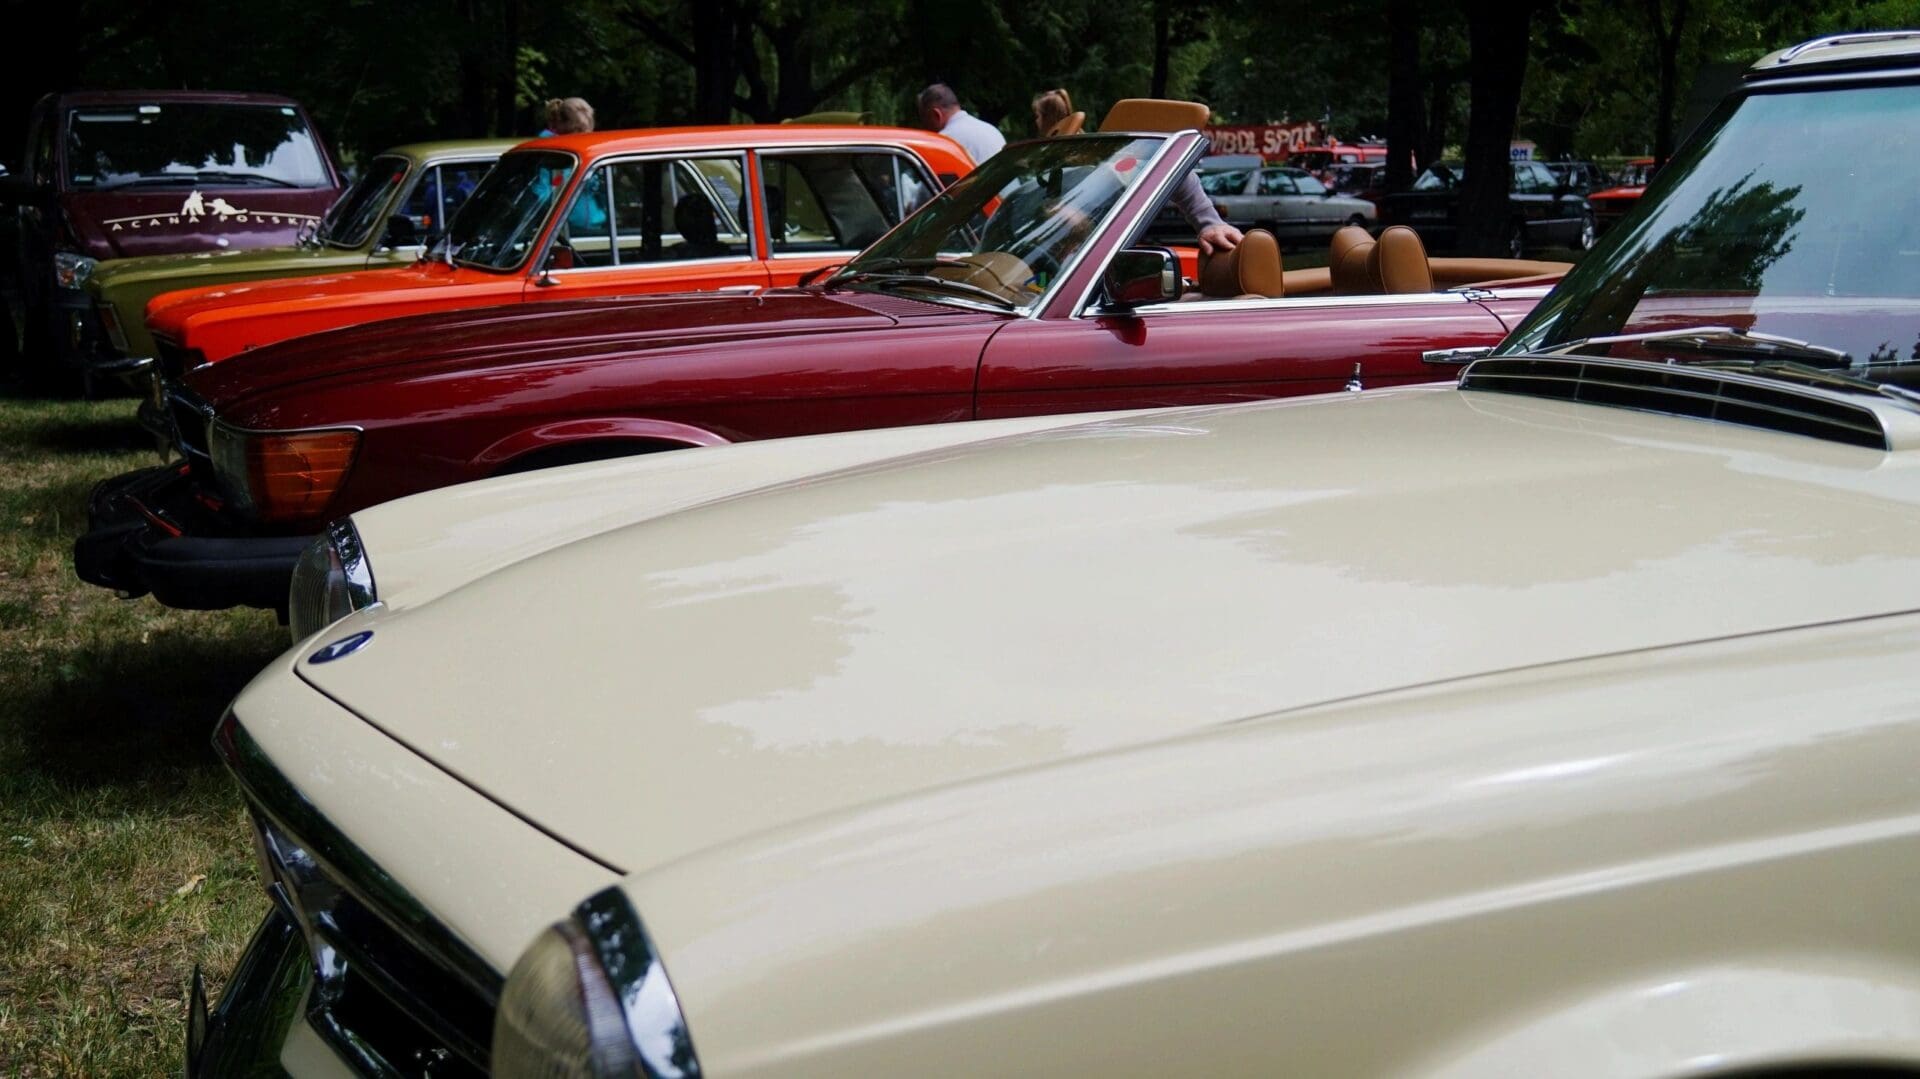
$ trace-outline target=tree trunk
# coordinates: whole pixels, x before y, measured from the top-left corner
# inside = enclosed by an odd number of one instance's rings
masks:
[[[1439,160],[1445,152],[1452,109],[1454,79],[1446,72],[1436,72],[1428,79],[1427,100],[1427,120],[1418,142],[1415,166],[1417,170],[1423,170]]]
[[[700,2],[691,5],[693,67],[695,76],[695,96],[692,120],[705,124],[728,124],[732,119],[735,87],[739,74],[735,59],[735,30],[732,4],[723,2]]]
[[[1459,202],[1459,248],[1468,255],[1504,255],[1510,230],[1514,225],[1509,198],[1511,182],[1510,153],[1527,62],[1534,3],[1516,3],[1508,5],[1467,5],[1470,69],[1470,108],[1464,156],[1465,175]]]
[[[1387,10],[1389,25],[1387,145],[1389,149],[1383,185],[1388,192],[1404,191],[1410,186],[1414,176],[1412,165],[1421,136],[1423,105],[1420,82],[1420,29],[1413,0],[1390,0]]]
[[[1170,0],[1157,0],[1154,6],[1154,47],[1153,64],[1149,97],[1163,99],[1167,97],[1170,65],[1170,26],[1172,14]]]
[[[495,83],[495,122],[491,130],[497,132],[512,132],[518,128],[517,105],[519,51],[520,41],[520,0],[502,0],[502,24],[499,45],[500,51]]]
[[[1673,150],[1678,73],[1678,54],[1689,11],[1689,0],[1674,0],[1671,21],[1665,17],[1662,0],[1646,0],[1646,8],[1657,51],[1658,86],[1654,156],[1656,168],[1663,166]]]

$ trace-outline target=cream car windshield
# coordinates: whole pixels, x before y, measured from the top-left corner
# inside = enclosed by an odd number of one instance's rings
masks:
[[[1885,385],[1920,389],[1920,182],[1920,98],[1911,87],[1883,85],[1751,94],[1722,110],[1660,173],[1638,211],[1610,233],[1499,349],[1502,354],[1550,350],[1721,366],[1775,377],[1885,392]]]
[[[1037,304],[1142,175],[1165,139],[1150,136],[1116,135],[1076,137],[1011,145],[944,192],[844,267],[830,282],[830,286],[907,293],[929,300],[1025,312]]]

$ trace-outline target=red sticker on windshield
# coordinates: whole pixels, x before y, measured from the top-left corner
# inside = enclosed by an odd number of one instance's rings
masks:
[[[1126,173],[1136,166],[1138,162],[1136,158],[1129,156],[1122,158],[1115,162],[1114,167],[1117,172]]]

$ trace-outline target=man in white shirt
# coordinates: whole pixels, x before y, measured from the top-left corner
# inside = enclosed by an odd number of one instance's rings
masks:
[[[1006,140],[998,129],[962,110],[952,88],[942,83],[935,83],[923,90],[918,97],[918,104],[924,125],[952,139],[965,149],[977,166],[1004,147]]]

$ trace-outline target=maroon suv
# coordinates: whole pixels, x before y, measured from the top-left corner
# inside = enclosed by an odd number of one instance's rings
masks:
[[[267,94],[170,91],[53,93],[37,101],[30,119],[27,151],[21,170],[0,180],[0,198],[17,213],[17,270],[25,307],[25,354],[37,376],[69,371],[99,341],[85,282],[98,260],[135,256],[290,245],[318,220],[342,188],[339,171],[304,110],[292,99]]]

